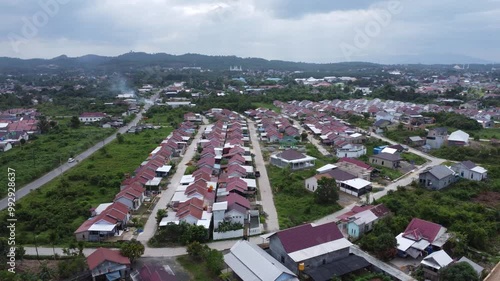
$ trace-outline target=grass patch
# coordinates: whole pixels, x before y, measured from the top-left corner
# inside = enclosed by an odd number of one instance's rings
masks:
[[[258,108],[260,107],[269,109],[275,112],[280,113],[281,113],[281,108],[277,107],[273,104],[271,103],[253,102],[252,105]]]
[[[428,134],[423,130],[409,131],[405,130],[401,130],[397,129],[399,130],[386,131],[383,135],[388,138],[402,144],[406,143],[408,138],[413,136],[417,136],[424,137]]]
[[[68,159],[86,150],[113,133],[115,129],[107,129],[91,126],[82,126],[77,129],[68,128],[62,121],[58,129],[54,129],[46,134],[37,136],[22,146],[14,148],[1,154],[0,161],[0,170],[7,171],[8,167],[16,170],[16,182],[17,190],[30,182],[35,180],[60,165],[65,163]],[[7,177],[0,177],[0,197],[5,197],[7,189]]]
[[[412,164],[412,160],[415,165],[421,165],[426,163],[427,161],[426,159],[422,157],[412,153],[405,152],[401,154],[401,157],[408,162]]]
[[[191,280],[200,281],[209,281],[218,280],[218,276],[214,275],[208,268],[206,262],[207,261],[194,261],[193,259],[186,255],[187,256],[181,256],[177,258],[177,260],[190,274],[192,278]]]
[[[281,229],[287,228],[313,221],[341,209],[340,205],[336,204],[332,205],[323,205],[317,204],[314,200],[314,194],[306,190],[304,186],[304,180],[315,174],[315,169],[295,171],[292,172],[290,169],[282,169],[268,164],[267,169],[274,196],[274,202],[277,210],[279,223]],[[318,167],[318,162],[316,162]]]
[[[473,132],[474,136],[479,136],[480,139],[490,139],[494,138],[495,139],[499,139],[500,137],[500,128],[490,128],[488,129],[482,129],[476,132]]]
[[[390,180],[394,180],[402,176],[404,174],[398,170],[385,167],[377,165],[371,165],[374,167],[378,170],[380,171],[380,175],[388,177]]]
[[[94,207],[102,203],[111,202],[118,191],[121,182],[124,178],[124,173],[132,173],[147,157],[149,152],[155,148],[172,130],[172,128],[161,128],[163,129],[145,131],[139,134],[124,134],[124,141],[121,145],[115,140],[91,156],[63,175],[48,183],[17,202],[16,209],[16,216],[18,220],[16,227],[16,239],[18,244],[33,243],[34,234],[38,236],[37,240],[39,244],[49,245],[53,239],[49,239],[51,232],[55,233],[57,244],[64,245],[74,240],[73,233],[89,216],[89,208]],[[1,223],[6,224],[7,212],[5,210],[0,213]],[[3,224],[0,233],[1,237],[7,237],[8,230]]]

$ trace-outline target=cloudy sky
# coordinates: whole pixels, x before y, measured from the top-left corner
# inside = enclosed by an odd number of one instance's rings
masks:
[[[174,54],[197,53],[212,55],[230,55],[313,62],[366,61],[394,63],[412,59],[418,62],[435,61],[448,62],[453,61],[462,62],[473,61],[500,62],[500,0],[421,0],[415,1],[319,0],[81,0],[1,0],[0,5],[0,56],[28,58],[49,58],[61,55],[78,56],[87,54],[116,55],[131,51],[162,52]]]

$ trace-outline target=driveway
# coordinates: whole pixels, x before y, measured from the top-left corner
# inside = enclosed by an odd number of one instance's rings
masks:
[[[17,189],[16,194],[16,201],[18,201],[32,191],[39,188],[72,168],[79,162],[87,158],[98,150],[106,145],[115,139],[117,133],[125,134],[131,126],[136,126],[138,122],[142,119],[142,114],[146,112],[152,104],[146,103],[142,111],[138,113],[135,119],[125,126],[119,129],[116,133],[100,142],[95,145],[82,153],[74,157],[76,161],[72,163],[66,163],[56,168],[34,181],[28,184],[21,188]],[[6,209],[7,205],[7,197],[0,200],[0,210]],[[155,100],[159,94],[157,94],[151,97],[151,100]],[[15,169],[17,167],[11,167]],[[19,173],[20,171],[16,171]]]

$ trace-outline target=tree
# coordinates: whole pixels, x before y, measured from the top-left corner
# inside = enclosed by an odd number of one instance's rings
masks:
[[[156,216],[157,224],[161,224],[160,223],[163,218],[167,213],[165,209],[158,209]]]
[[[221,272],[224,266],[224,262],[222,253],[216,250],[212,249],[207,252],[206,257],[207,268],[215,275],[219,275]]]
[[[38,119],[38,129],[39,129],[41,134],[45,134],[45,133],[49,132],[49,131],[51,127],[50,123],[45,116],[40,116]]]
[[[124,142],[124,137],[121,133],[117,133],[116,136],[117,141],[120,145],[121,144]]]
[[[475,281],[479,280],[478,276],[476,272],[471,265],[465,262],[457,262],[459,263],[454,263],[447,266],[447,267],[443,268],[439,271],[439,275],[440,281]]]
[[[207,245],[204,245],[197,241],[194,241],[187,245],[187,251],[189,256],[198,261],[203,259],[203,257],[205,257],[208,250],[210,250]]]
[[[307,132],[303,131],[300,136],[301,137],[301,141],[304,142],[307,140],[308,134]]]
[[[26,142],[27,141],[23,138],[21,138],[20,143],[22,150],[24,146]]]
[[[79,128],[81,124],[79,118],[76,116],[72,116],[71,120],[70,121],[70,127],[75,129]]]
[[[131,262],[131,263],[136,259],[143,255],[145,250],[145,248],[143,244],[135,239],[132,239],[130,242],[122,244],[121,248],[120,249],[120,253],[124,256],[129,258]]]
[[[318,182],[318,186],[314,194],[315,200],[316,203],[323,204],[330,204],[334,203],[338,200],[339,196],[337,188],[336,180],[332,178],[322,177]]]
[[[389,260],[393,258],[394,258],[397,253],[396,246],[397,248],[397,241],[395,237],[389,232],[384,232],[386,233],[381,234],[376,237],[373,249],[377,257],[378,257],[383,260]]]

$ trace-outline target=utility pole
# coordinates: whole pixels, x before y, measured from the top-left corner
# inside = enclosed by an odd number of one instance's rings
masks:
[[[37,244],[37,235],[34,235],[34,239],[36,252],[37,256],[37,260],[40,262],[39,258],[39,254]]]

